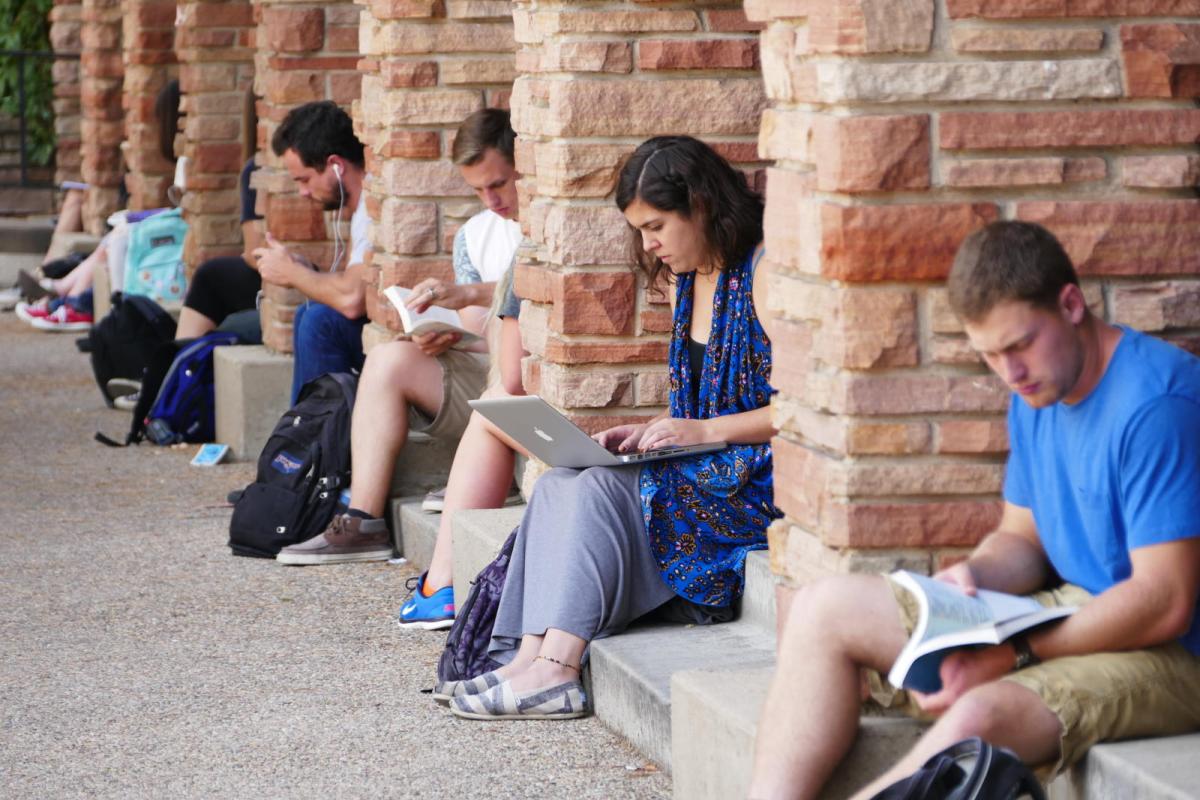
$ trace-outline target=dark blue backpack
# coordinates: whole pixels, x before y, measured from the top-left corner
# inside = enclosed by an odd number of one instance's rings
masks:
[[[145,418],[145,437],[157,445],[167,445],[183,442],[197,443],[213,441],[215,436],[215,399],[213,350],[218,347],[236,345],[240,341],[235,333],[213,332],[193,340],[179,350],[163,380],[153,403]]]
[[[515,528],[500,549],[496,558],[481,571],[471,583],[471,587],[464,602],[456,611],[455,621],[449,631],[446,643],[438,665],[438,678],[441,682],[469,679],[498,668],[500,664],[487,654],[517,532]]]

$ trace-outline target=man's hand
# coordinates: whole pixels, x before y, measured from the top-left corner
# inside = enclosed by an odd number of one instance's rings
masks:
[[[962,561],[942,570],[935,574],[935,579],[955,586],[969,596],[976,596],[978,587],[974,575],[967,561]]]
[[[425,355],[435,357],[439,356],[459,342],[462,335],[454,332],[436,332],[412,336],[412,340]]]
[[[468,292],[462,287],[454,283],[447,283],[435,278],[428,278],[421,281],[414,286],[406,303],[407,307],[421,314],[432,305],[454,310],[459,310],[471,304]]]
[[[593,435],[592,438],[608,450],[620,453],[628,452],[636,447],[636,446],[648,424],[627,424],[613,427]]]
[[[268,234],[266,240],[266,245],[258,248],[253,251],[254,264],[264,281],[287,287],[294,287],[294,275],[297,270],[304,269],[292,256],[285,247]]]
[[[928,713],[942,714],[969,690],[1002,677],[1012,671],[1016,660],[1015,651],[1009,643],[975,650],[963,649],[949,653],[940,665],[939,672],[942,682],[942,690],[933,694],[924,694],[914,691],[910,692],[921,708]]]
[[[670,446],[683,446],[712,441],[713,437],[708,434],[708,420],[681,419],[668,417],[651,423],[647,425],[637,445],[637,450],[643,451]]]

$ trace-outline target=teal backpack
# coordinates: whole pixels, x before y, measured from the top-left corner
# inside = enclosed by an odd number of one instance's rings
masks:
[[[183,244],[188,227],[179,209],[167,209],[131,225],[124,269],[123,292],[127,295],[144,295],[160,303],[182,302],[186,290],[185,266],[183,260]]]

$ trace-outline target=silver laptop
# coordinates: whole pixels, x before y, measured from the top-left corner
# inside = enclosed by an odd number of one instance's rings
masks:
[[[715,442],[623,454],[617,454],[607,450],[555,409],[537,396],[471,400],[472,407],[538,458],[553,467],[583,468],[595,466],[611,466],[640,463],[720,450],[726,446],[726,442]]]

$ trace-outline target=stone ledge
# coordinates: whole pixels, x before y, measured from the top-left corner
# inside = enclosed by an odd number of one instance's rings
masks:
[[[272,353],[262,346],[239,345],[217,348],[214,352],[216,423],[216,440],[230,446],[231,456],[237,460],[256,460],[279,419],[290,407],[292,357]]]

